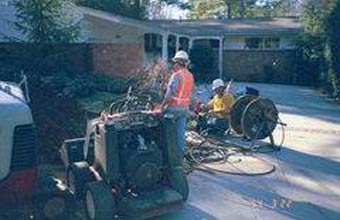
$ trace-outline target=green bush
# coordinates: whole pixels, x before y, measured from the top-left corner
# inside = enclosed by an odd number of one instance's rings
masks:
[[[340,96],[339,92],[340,84],[340,21],[339,23],[340,17],[340,0],[334,0],[333,4],[329,13],[327,14],[325,23],[326,27],[327,49],[325,55],[325,59],[327,60],[328,68],[328,80],[331,85],[333,89],[333,96],[338,97]]]
[[[20,80],[20,75],[21,75],[19,71],[14,67],[9,67],[5,68],[0,68],[0,81],[10,81],[15,82]]]
[[[50,89],[55,94],[60,97],[73,98],[77,99],[78,98],[88,97],[97,92],[104,92],[117,94],[121,94],[127,91],[129,84],[127,78],[112,77],[107,75],[101,74],[76,74],[72,75],[70,74],[60,73],[47,76],[41,78],[42,87]]]
[[[127,92],[128,88],[128,87],[132,85],[132,81],[131,78],[125,77],[116,77],[105,74],[97,73],[93,73],[88,76],[92,83],[94,84],[94,88],[98,91],[102,92],[106,92],[120,94]]]
[[[340,81],[340,21],[340,0],[331,0],[319,5],[311,4],[305,5],[302,18],[302,22],[304,26],[304,32],[302,36],[302,47],[304,58],[304,62],[303,71],[312,85],[319,85],[324,90],[336,97],[339,93]]]

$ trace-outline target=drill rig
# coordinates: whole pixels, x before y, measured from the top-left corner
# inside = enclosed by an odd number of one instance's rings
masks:
[[[68,185],[78,200],[85,204],[87,217],[92,220],[106,220],[114,217],[122,219],[143,219],[161,215],[180,208],[187,199],[188,195],[188,185],[185,173],[182,168],[182,159],[178,155],[176,143],[176,129],[175,125],[176,117],[170,114],[163,115],[159,112],[140,110],[114,113],[111,105],[109,113],[101,117],[88,121],[86,138],[66,140],[61,149],[62,159],[67,169],[66,177]]]

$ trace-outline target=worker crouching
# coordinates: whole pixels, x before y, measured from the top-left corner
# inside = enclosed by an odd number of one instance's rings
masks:
[[[222,79],[215,79],[212,84],[212,89],[215,94],[211,100],[206,104],[201,105],[201,111],[199,115],[198,126],[199,131],[207,131],[212,132],[216,134],[222,134],[227,131],[229,127],[228,116],[232,105],[234,101],[234,96],[229,92],[230,88],[230,84],[228,85],[228,89],[225,85]]]

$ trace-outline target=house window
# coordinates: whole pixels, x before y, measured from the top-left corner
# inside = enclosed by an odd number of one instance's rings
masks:
[[[248,49],[262,49],[262,38],[246,38],[245,41],[245,48]]]
[[[145,52],[161,52],[162,50],[162,35],[158,34],[148,33],[144,35],[144,39],[145,45],[144,43]]]
[[[280,47],[280,38],[245,38],[245,49],[253,49],[257,50],[266,49],[279,49]]]
[[[264,41],[264,48],[267,49],[279,49],[280,45],[280,39],[278,38],[265,38]]]
[[[178,50],[183,50],[188,52],[189,50],[189,39],[185,37],[180,37],[179,40],[179,46]]]
[[[176,51],[176,36],[172,35],[169,35],[168,40],[168,58],[170,59],[175,55]]]
[[[210,46],[214,49],[219,49],[220,45],[220,44],[219,40],[211,39],[210,42]]]

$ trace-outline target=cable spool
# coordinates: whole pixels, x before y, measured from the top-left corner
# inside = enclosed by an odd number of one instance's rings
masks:
[[[229,116],[230,125],[233,130],[238,134],[243,134],[243,132],[241,122],[242,116],[244,111],[249,103],[257,98],[257,96],[251,95],[244,95],[240,97],[239,97],[232,106]]]
[[[279,150],[283,143],[284,139],[284,123],[281,122],[278,116],[278,111],[274,103],[270,99],[261,97],[254,95],[247,94],[240,97],[236,100],[231,109],[229,116],[230,127],[238,134],[246,138],[240,138],[240,136],[226,138],[226,137],[205,136],[204,133],[196,134],[191,132],[187,133],[187,144],[186,163],[189,173],[195,168],[210,172],[217,172],[236,175],[244,175],[248,176],[265,175],[275,171],[275,166],[260,156],[255,156],[253,152],[263,153],[267,153]],[[280,145],[275,145],[272,133],[278,124],[282,125],[282,141]],[[257,141],[268,137],[270,138],[270,144],[262,141]]]
[[[241,127],[244,135],[248,138],[252,140],[261,140],[266,138],[271,135],[275,128],[278,122],[278,111],[273,103],[270,99],[266,98],[258,98],[253,100],[247,105],[242,114],[241,123]]]

